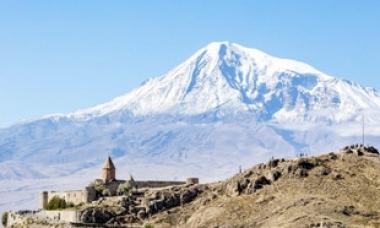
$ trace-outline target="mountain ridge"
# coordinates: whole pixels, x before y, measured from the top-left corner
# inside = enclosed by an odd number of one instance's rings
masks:
[[[224,112],[248,112],[257,114],[260,121],[291,122],[307,121],[340,122],[351,121],[358,117],[355,113],[361,112],[371,109],[380,112],[380,95],[375,89],[362,86],[352,81],[337,79],[322,72],[307,64],[297,61],[274,57],[255,49],[249,48],[230,42],[213,42],[198,51],[178,66],[159,77],[148,79],[139,87],[108,102],[88,108],[65,114],[48,115],[43,118],[54,118],[65,117],[80,120],[86,120],[118,112],[129,112],[133,116],[140,116],[167,113],[175,115],[196,115],[209,112],[215,109],[220,109]],[[379,122],[378,118],[373,115],[368,119],[376,119],[371,122]],[[351,113],[337,115],[336,112],[351,111]]]

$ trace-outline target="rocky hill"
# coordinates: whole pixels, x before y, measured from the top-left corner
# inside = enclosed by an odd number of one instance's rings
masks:
[[[301,157],[292,160],[278,159],[272,159],[266,163],[259,164],[236,175],[224,181],[214,183],[172,187],[159,189],[142,189],[134,191],[128,196],[104,198],[89,205],[81,206],[81,222],[102,224],[102,226],[119,227],[130,225],[136,226],[167,227],[380,227],[380,158],[379,153],[375,148],[355,145],[343,149],[338,152],[330,153],[315,157]]]
[[[181,227],[329,227],[380,227],[380,158],[376,149],[357,146],[345,147],[340,153],[331,153],[316,157],[300,158],[293,160],[274,159],[265,164],[260,164],[237,175],[223,182],[211,184],[203,186],[203,193],[191,203],[183,207],[179,207],[152,216],[149,221],[159,227],[170,227],[174,225]]]

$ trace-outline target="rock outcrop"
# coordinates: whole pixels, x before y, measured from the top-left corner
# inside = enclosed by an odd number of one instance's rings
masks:
[[[290,160],[274,159],[264,164],[260,164],[242,172],[223,182],[219,182],[207,185],[202,193],[195,198],[192,202],[177,209],[168,210],[168,213],[158,213],[147,219],[150,223],[155,224],[159,227],[169,227],[176,225],[182,227],[380,227],[380,193],[377,188],[380,184],[380,157],[376,148],[353,145],[342,149],[339,153],[330,153],[315,157],[302,157]]]
[[[111,210],[109,210],[105,208],[93,207],[89,207],[91,208],[86,208],[81,214],[80,218],[81,222],[86,223],[91,223],[102,224],[108,222],[111,218],[115,217],[115,213]]]

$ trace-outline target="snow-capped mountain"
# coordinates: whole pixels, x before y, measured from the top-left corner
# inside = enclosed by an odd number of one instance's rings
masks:
[[[198,51],[186,61],[164,75],[147,81],[140,87],[130,93],[115,99],[110,102],[86,110],[73,113],[71,117],[94,117],[127,110],[135,115],[146,115],[162,113],[177,115],[195,115],[217,110],[222,110],[228,113],[244,112],[248,111],[256,115],[260,120],[285,121],[317,121],[324,120],[338,122],[353,120],[364,110],[380,109],[380,95],[373,89],[363,87],[353,82],[337,79],[325,74],[306,64],[291,60],[276,58],[255,49],[246,48],[234,43],[224,42],[212,43]]]
[[[323,73],[304,63],[274,57],[255,49],[246,48],[237,44],[226,42],[215,42],[199,50],[187,60],[164,75],[147,80],[138,88],[105,104],[67,114],[51,115],[36,120],[20,123],[0,131],[0,186],[8,186],[10,180],[17,191],[23,191],[20,185],[26,180],[46,184],[46,179],[53,180],[72,178],[76,180],[89,180],[97,177],[99,167],[108,153],[114,156],[120,179],[132,174],[138,178],[167,179],[178,179],[190,176],[198,176],[203,180],[213,180],[232,175],[240,166],[245,167],[272,157],[292,157],[301,152],[312,153],[336,149],[346,144],[361,142],[361,120],[363,113],[368,124],[366,142],[379,146],[380,132],[380,94],[373,89],[364,87],[352,82],[338,79]],[[9,201],[0,202],[0,207],[9,207]],[[7,187],[7,200],[14,189]],[[58,181],[54,187],[61,187]]]

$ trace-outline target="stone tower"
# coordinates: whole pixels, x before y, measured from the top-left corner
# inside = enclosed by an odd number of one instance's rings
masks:
[[[48,193],[47,191],[43,191],[41,194],[41,203],[42,209],[46,209],[48,204]]]
[[[116,179],[116,170],[114,165],[110,156],[108,156],[107,160],[105,162],[103,167],[102,178],[104,182],[105,183],[109,183]]]

